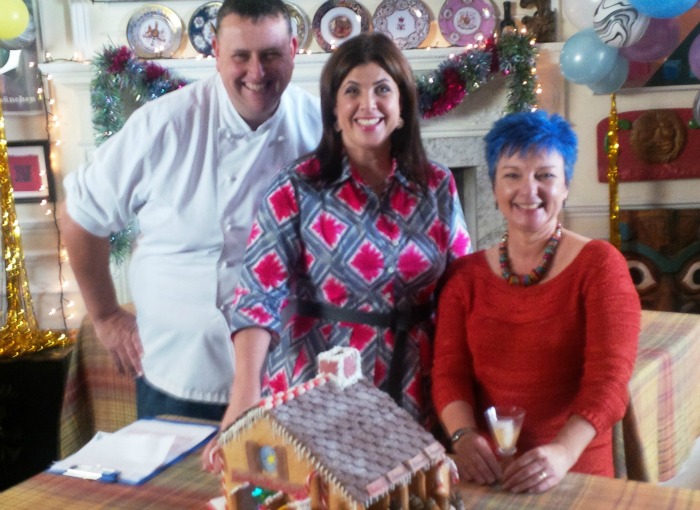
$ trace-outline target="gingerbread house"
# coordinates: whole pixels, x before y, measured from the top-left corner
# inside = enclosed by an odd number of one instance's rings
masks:
[[[224,459],[223,478],[228,510],[247,510],[262,506],[269,509],[298,508],[339,510],[433,508],[450,508],[450,486],[455,480],[454,466],[440,443],[387,395],[361,377],[359,351],[349,348],[336,348],[319,356],[319,375],[309,382],[263,400],[258,407],[251,409],[221,434],[219,439]]]

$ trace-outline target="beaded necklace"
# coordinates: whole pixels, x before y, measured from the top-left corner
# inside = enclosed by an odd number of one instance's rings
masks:
[[[539,265],[528,274],[524,275],[520,275],[512,273],[508,254],[508,231],[505,232],[499,245],[499,265],[504,279],[512,285],[529,286],[538,283],[546,273],[550,265],[558,246],[562,233],[562,228],[561,223],[558,223],[554,233],[549,240],[545,248],[542,260]]]

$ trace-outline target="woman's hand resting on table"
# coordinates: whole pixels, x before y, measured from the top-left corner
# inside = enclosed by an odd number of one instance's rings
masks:
[[[563,445],[554,443],[532,449],[526,452],[505,468],[502,481],[502,489],[517,493],[527,492],[534,493],[542,493],[559,484],[573,464],[570,459],[569,453]]]
[[[455,460],[461,480],[476,483],[482,485],[489,485],[494,483],[501,478],[502,474],[501,466],[488,441],[476,431],[472,431],[465,433],[454,445],[455,455]]]

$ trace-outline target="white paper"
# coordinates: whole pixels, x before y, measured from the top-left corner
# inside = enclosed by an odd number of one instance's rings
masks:
[[[148,419],[137,421],[113,433],[99,432],[82,448],[74,454],[53,464],[49,472],[62,473],[78,466],[84,471],[116,470],[120,472],[118,481],[129,484],[137,484],[162,466],[168,464],[203,441],[217,429],[213,426]]]

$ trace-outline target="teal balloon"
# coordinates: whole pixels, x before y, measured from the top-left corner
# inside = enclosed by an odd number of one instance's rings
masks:
[[[10,54],[10,51],[4,48],[0,48],[0,68],[1,68],[8,62]]]
[[[560,55],[560,65],[563,76],[568,80],[580,84],[591,84],[603,79],[612,69],[618,55],[618,49],[607,45],[601,41],[593,28],[588,28],[576,33],[565,42]]]
[[[587,85],[594,93],[601,94],[610,94],[618,90],[624,84],[627,79],[629,71],[629,62],[623,55],[618,55],[611,71],[599,81]]]
[[[641,13],[653,18],[673,18],[681,15],[693,8],[698,0],[629,0],[633,7]]]

